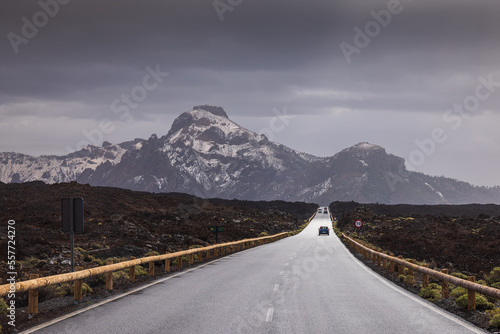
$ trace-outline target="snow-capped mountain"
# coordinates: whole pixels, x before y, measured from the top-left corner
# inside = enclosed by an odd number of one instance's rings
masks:
[[[222,107],[210,106],[197,106],[190,111],[182,113],[174,122],[168,134],[160,138],[153,134],[148,140],[140,139],[115,145],[105,142],[102,147],[90,146],[80,151],[64,156],[45,156],[35,157],[14,153],[0,153],[0,181],[6,183],[40,180],[48,183],[76,181],[93,185],[110,186],[153,192],[183,192],[205,197],[234,198],[252,200],[270,200],[275,199],[329,203],[335,200],[388,203],[426,203],[430,204],[449,203],[500,203],[500,188],[474,187],[467,183],[441,177],[433,177],[405,170],[403,159],[387,153],[382,147],[366,143],[360,143],[344,150],[331,157],[321,158],[297,151],[269,140],[264,136],[246,129],[231,121]]]

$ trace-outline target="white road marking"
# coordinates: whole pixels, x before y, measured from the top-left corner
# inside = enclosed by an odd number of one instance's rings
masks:
[[[280,274],[280,276],[283,276],[284,275],[284,271],[281,271]]]
[[[266,318],[266,322],[271,322],[273,317],[274,309],[275,308],[269,308],[267,314]]]
[[[274,291],[278,291],[279,287],[279,284],[275,284]]]

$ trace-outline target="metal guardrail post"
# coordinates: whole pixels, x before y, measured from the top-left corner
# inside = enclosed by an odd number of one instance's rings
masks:
[[[171,259],[170,258],[166,258],[165,261],[165,272],[170,272]],[[169,254],[169,252],[166,252],[166,254]]]
[[[82,300],[83,296],[82,285],[83,285],[83,281],[82,279],[78,279],[74,281],[74,299],[75,301],[79,301]],[[83,270],[83,267],[79,266],[74,269],[77,271],[79,271]]]
[[[113,290],[113,272],[108,272],[106,275],[106,290],[110,291]],[[109,265],[113,264],[113,261],[111,260],[109,260],[106,262],[108,266]]]
[[[429,284],[429,275],[425,273],[423,273],[422,276],[422,284],[423,288],[427,288]],[[424,264],[424,267],[427,268],[429,267],[428,264]]]
[[[39,292],[38,288],[34,289],[30,289],[29,291],[28,302],[28,307],[29,319],[33,318],[33,314],[38,314],[38,296]],[[39,278],[39,274],[30,274],[29,278],[31,279],[35,279]]]
[[[129,282],[135,282],[135,266],[131,266],[130,268],[129,266]],[[136,258],[134,257],[130,257],[129,260],[135,260]]]
[[[470,289],[468,289],[468,310],[471,311],[475,310],[476,308],[476,299],[475,301],[476,292]],[[475,276],[469,276],[468,279],[468,281],[473,282],[477,281]]]
[[[155,265],[154,261],[150,261],[152,262],[149,262],[149,266],[148,273],[149,276],[154,277],[155,273]]]
[[[441,287],[441,292],[442,298],[448,298],[449,296],[449,288],[448,281],[444,280],[442,280]],[[448,269],[443,269],[440,271],[444,274],[448,274]]]

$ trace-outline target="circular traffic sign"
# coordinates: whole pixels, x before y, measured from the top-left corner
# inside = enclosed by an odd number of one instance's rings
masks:
[[[360,220],[356,220],[354,224],[356,228],[361,228],[363,226],[363,222]]]

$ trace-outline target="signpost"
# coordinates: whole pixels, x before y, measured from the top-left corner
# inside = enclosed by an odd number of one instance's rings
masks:
[[[354,224],[356,228],[360,229],[361,227],[362,229],[363,224],[364,223],[360,220],[356,220]]]
[[[224,230],[223,226],[211,226],[211,232],[214,232],[216,235],[216,243],[218,243],[218,232],[223,232]]]
[[[63,232],[70,233],[71,249],[71,271],[74,272],[75,271],[74,260],[74,233],[84,233],[84,202],[83,198],[61,198],[61,208],[62,228]]]

